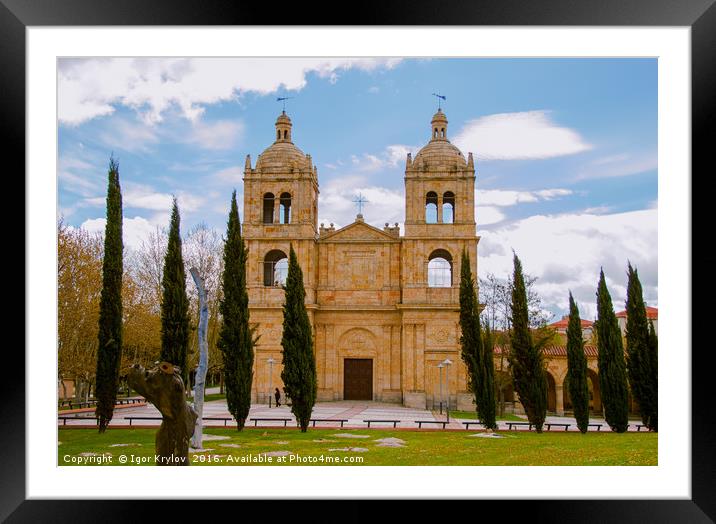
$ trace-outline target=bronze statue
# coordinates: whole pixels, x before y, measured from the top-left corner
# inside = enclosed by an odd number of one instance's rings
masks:
[[[155,448],[157,455],[157,465],[189,465],[188,448],[190,439],[194,432],[197,415],[196,411],[186,402],[184,384],[180,374],[181,369],[168,362],[162,362],[150,370],[145,370],[141,365],[135,364],[130,370],[128,376],[128,384],[155,406],[162,413],[163,421],[156,435]]]

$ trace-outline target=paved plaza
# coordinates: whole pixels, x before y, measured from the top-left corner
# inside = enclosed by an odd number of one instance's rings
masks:
[[[417,421],[446,421],[446,415],[425,409],[408,408],[398,404],[364,401],[334,401],[316,403],[311,418],[337,421],[335,423],[327,422],[318,422],[316,428],[340,427],[340,420],[345,419],[343,428],[364,429],[368,426],[365,421],[388,420],[398,420],[397,429],[418,429]],[[134,406],[115,410],[110,426],[126,426],[130,421],[124,417],[157,417],[157,420],[132,420],[132,426],[157,426],[161,423],[159,411],[151,403],[141,406]],[[288,418],[287,427],[296,427],[296,422],[289,406],[269,407],[265,404],[253,404],[246,422],[246,427],[255,427],[251,418]],[[225,400],[217,400],[204,403],[203,418],[231,417]],[[547,416],[546,423],[561,424],[571,424],[567,431],[578,431],[574,418],[569,417]],[[470,419],[457,419],[451,418],[445,429],[458,430],[466,430],[463,423]],[[258,421],[258,427],[284,427],[283,421]],[[58,425],[88,425],[89,421],[75,420],[58,420]],[[602,418],[590,418],[590,424],[603,424],[601,431],[610,431],[609,427]],[[371,428],[394,428],[392,423],[371,422]],[[205,421],[205,426],[224,426],[224,420]],[[498,429],[508,430],[507,421],[498,421]],[[630,421],[629,431],[636,431],[639,421]],[[423,429],[441,429],[442,425],[428,424]],[[93,412],[66,415],[71,417],[78,416],[94,416]],[[553,427],[550,431],[564,431],[564,427]],[[234,428],[236,424],[232,419],[226,425]],[[481,426],[470,426],[471,430],[481,429]],[[588,431],[596,431],[597,427],[590,427]]]

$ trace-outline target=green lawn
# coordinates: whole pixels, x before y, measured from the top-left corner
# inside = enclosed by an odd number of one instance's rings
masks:
[[[505,438],[488,438],[470,437],[480,431],[413,431],[361,429],[309,429],[306,434],[294,429],[245,429],[242,433],[232,429],[210,428],[204,434],[228,436],[227,440],[204,440],[204,447],[210,450],[203,453],[192,454],[192,465],[259,465],[240,461],[270,451],[289,451],[294,455],[283,458],[273,457],[271,465],[498,465],[657,465],[657,434],[648,432],[630,433],[593,432],[585,434],[574,432],[499,432]],[[81,457],[82,453],[111,454],[109,465],[119,465],[120,456],[140,458],[147,464],[154,464],[154,429],[108,429],[103,435],[92,429],[59,429],[58,465],[78,465],[71,460],[95,460],[93,456]],[[405,441],[405,447],[379,447],[375,440],[393,436]],[[342,433],[368,436],[368,438],[342,438],[333,436]],[[329,451],[334,448],[366,448],[365,453],[355,450]],[[297,462],[294,457],[310,458],[311,462]],[[112,448],[111,444],[131,444]],[[355,461],[335,463],[336,457],[340,460]],[[81,465],[97,465],[91,462]]]
[[[225,393],[222,394],[216,393],[212,394],[205,394],[204,397],[204,402],[206,402],[218,400],[223,400],[227,399]],[[188,400],[193,403],[193,397],[189,397]]]

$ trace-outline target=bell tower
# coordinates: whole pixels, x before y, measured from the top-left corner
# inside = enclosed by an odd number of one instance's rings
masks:
[[[430,121],[430,140],[414,157],[407,155],[405,173],[405,233],[401,243],[401,349],[403,374],[402,393],[404,406],[422,407],[435,402],[435,392],[442,379],[438,368],[454,364],[452,373],[445,373],[445,399],[450,406],[465,405],[463,400],[472,398],[468,390],[466,370],[459,353],[459,316],[460,268],[463,249],[469,253],[473,275],[477,275],[477,243],[475,216],[475,170],[472,154],[465,155],[448,139],[448,118],[440,107]]]
[[[404,272],[404,302],[431,303],[438,301],[446,303],[459,303],[459,269],[462,250],[466,249],[470,255],[473,274],[476,274],[477,242],[475,216],[475,171],[472,153],[466,159],[461,151],[451,143],[448,137],[448,118],[440,108],[430,122],[430,140],[414,157],[407,155],[405,174],[405,222],[404,251],[406,256],[403,267],[409,270]]]
[[[248,252],[246,273],[251,323],[259,325],[260,338],[256,347],[254,401],[267,402],[268,372],[272,373],[272,385],[281,387],[280,372],[281,366],[268,366],[267,361],[281,362],[282,307],[285,300],[284,284],[287,276],[290,247],[295,250],[303,275],[306,296],[305,301],[311,322],[315,311],[317,271],[317,255],[316,240],[318,235],[317,214],[318,189],[317,168],[312,162],[311,155],[304,154],[293,142],[291,120],[284,110],[275,121],[274,142],[259,155],[253,167],[250,155],[246,156],[244,174],[244,217],[242,231]]]
[[[249,229],[246,234],[261,236],[285,236],[315,237],[317,233],[317,204],[318,196],[317,167],[313,165],[311,155],[304,154],[292,141],[292,122],[284,110],[275,122],[275,142],[259,155],[255,167],[252,167],[250,155],[246,156],[244,175],[244,201],[245,227]]]

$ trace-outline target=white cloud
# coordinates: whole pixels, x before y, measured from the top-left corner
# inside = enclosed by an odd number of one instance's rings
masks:
[[[198,121],[191,127],[191,131],[186,141],[190,143],[194,143],[205,149],[215,150],[230,149],[234,147],[239,139],[243,136],[244,130],[243,124],[238,122],[232,121],[221,120],[210,123],[206,123]]]
[[[173,194],[158,192],[149,186],[130,183],[126,183],[122,189],[122,203],[124,209],[131,208],[142,209],[160,212],[167,217],[172,207]],[[176,194],[179,207],[181,213],[197,211],[205,201],[205,199],[188,192],[180,191]],[[84,204],[91,206],[104,206],[106,202],[106,197],[97,197],[84,199]]]
[[[520,258],[526,273],[539,277],[535,287],[542,297],[547,307],[564,311],[567,307],[568,293],[570,289],[579,303],[583,318],[593,318],[595,311],[595,296],[600,267],[604,269],[615,309],[623,309],[626,290],[626,269],[628,260],[638,269],[646,300],[651,305],[658,304],[657,223],[657,209],[648,209],[639,211],[606,215],[578,214],[548,216],[538,215],[480,232],[482,237],[478,249],[479,276],[484,277],[488,272],[503,277],[513,272],[512,249]]]
[[[551,200],[560,197],[571,195],[574,191],[566,189],[549,189],[534,191],[526,191],[498,190],[476,190],[476,202],[482,206],[511,206],[519,203],[532,202],[536,202],[542,200]]]
[[[242,179],[244,172],[243,168],[237,166],[233,166],[221,170],[217,172],[212,175],[212,179],[221,184],[224,184],[237,186],[241,185],[243,188]]]
[[[68,125],[77,125],[96,117],[113,113],[118,105],[126,106],[138,112],[147,123],[155,123],[161,121],[166,110],[174,105],[186,119],[196,121],[203,113],[206,105],[235,99],[243,93],[252,92],[264,95],[280,90],[299,90],[306,86],[308,74],[312,72],[333,82],[337,81],[341,72],[353,68],[365,71],[394,67],[401,59],[366,58],[362,59],[346,58],[94,58],[90,59],[61,59],[58,70],[58,116],[61,123]]]
[[[97,181],[87,177],[76,174],[71,171],[60,167],[58,174],[59,181],[61,182],[63,188],[73,193],[78,194],[81,196],[88,196],[94,194],[99,190],[100,186]]]
[[[66,154],[60,157],[58,161],[58,179],[64,189],[81,196],[86,197],[96,194],[101,190],[104,180],[102,177],[97,175],[103,172],[90,163],[80,158]]]
[[[496,207],[490,206],[475,206],[475,218],[478,228],[482,226],[497,223],[503,221],[507,216]]]
[[[124,217],[123,222],[123,240],[125,247],[133,249],[138,249],[143,241],[147,239],[150,233],[153,233],[158,225],[142,217],[138,216],[133,218]],[[80,227],[91,232],[99,232],[104,233],[106,224],[106,218],[97,218],[95,219],[89,219],[82,223]],[[166,222],[160,225],[166,226]]]
[[[373,154],[365,153],[359,156],[355,154],[350,156],[350,161],[352,165],[352,170],[362,172],[375,172],[384,169],[391,169],[399,166],[403,166],[406,160],[407,153],[421,149],[417,147],[400,144],[394,144],[388,146],[378,154]],[[332,169],[339,165],[343,165],[339,160],[334,164],[324,164],[328,167]]]
[[[569,155],[589,150],[592,146],[585,142],[581,136],[574,130],[555,124],[550,118],[547,111],[533,111],[487,115],[470,121],[461,129],[454,140],[455,145],[463,151],[472,151],[478,160],[541,159]]]
[[[576,176],[576,180],[630,176],[639,174],[658,169],[658,156],[656,152],[649,153],[631,154],[624,154],[614,155],[597,159],[587,166],[582,169]]]
[[[147,153],[152,151],[152,147],[161,141],[157,130],[148,124],[141,122],[134,122],[122,117],[113,119],[111,124],[98,133],[99,140],[108,147],[116,148],[131,152],[142,152]]]
[[[206,150],[216,151],[234,148],[243,136],[245,128],[244,123],[239,121],[219,120],[208,122],[197,120],[193,122],[183,121],[177,121],[176,115],[172,115],[172,120],[163,126],[158,125],[138,119],[121,116],[113,118],[97,135],[100,141],[108,147],[115,148],[131,152],[151,153],[155,146],[161,143],[170,143],[191,144]]]
[[[597,215],[609,213],[613,208],[613,206],[611,206],[604,205],[600,206],[590,207],[583,210],[584,215],[585,214],[597,214]]]

